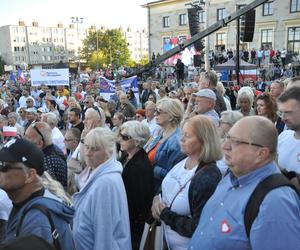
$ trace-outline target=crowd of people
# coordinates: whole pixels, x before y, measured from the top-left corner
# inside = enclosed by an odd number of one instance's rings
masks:
[[[145,223],[160,221],[163,226],[165,248],[173,249],[300,249],[300,199],[296,188],[291,187],[300,171],[300,77],[277,79],[267,86],[262,78],[245,80],[241,86],[224,86],[214,71],[194,73],[192,82],[185,76],[179,84],[167,77],[162,80],[149,77],[142,85],[137,97],[132,89],[124,89],[120,83],[115,83],[115,93],[109,97],[102,95],[100,82],[95,77],[84,83],[75,80],[70,87],[64,86],[32,86],[28,83],[22,85],[8,80],[8,75],[0,79],[0,142],[2,146],[0,150],[0,244],[0,248],[28,241],[32,244],[43,244],[56,249],[129,249],[139,249]],[[244,221],[247,204],[256,187],[266,178],[284,171],[291,177],[291,186],[283,185],[267,193],[252,224],[248,235]]]

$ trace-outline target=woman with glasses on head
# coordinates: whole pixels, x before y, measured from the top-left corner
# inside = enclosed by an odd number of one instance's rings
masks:
[[[221,178],[221,173],[216,165],[216,161],[222,157],[221,148],[216,128],[212,121],[207,117],[202,115],[198,115],[184,121],[182,129],[182,134],[180,140],[181,151],[188,156],[178,163],[171,169],[162,182],[161,193],[162,201],[158,195],[153,198],[152,212],[153,218],[160,219],[164,224],[164,235],[167,243],[168,249],[182,250],[187,248],[190,240],[198,224],[202,209],[207,201],[214,192]]]
[[[173,166],[185,157],[185,154],[180,151],[179,139],[181,134],[179,126],[183,118],[184,111],[182,103],[178,99],[164,98],[157,102],[156,107],[155,117],[157,125],[161,126],[163,132],[152,140],[153,141],[147,145],[146,151],[151,163],[154,168],[154,180],[155,190],[156,192],[159,188],[163,179]]]
[[[75,215],[73,221],[73,233],[75,244],[77,250],[92,249],[102,250],[113,249],[131,249],[130,231],[128,211],[128,207],[126,197],[126,193],[122,179],[122,172],[123,168],[120,162],[116,161],[116,151],[115,147],[116,141],[116,135],[107,128],[96,128],[89,131],[84,140],[84,154],[88,173],[85,184],[81,188],[79,192],[74,194],[73,198],[75,210]]]
[[[153,196],[153,169],[145,151],[143,147],[150,135],[150,131],[147,125],[145,125],[137,121],[128,121],[123,124],[120,129],[119,136],[120,149],[124,153],[120,160],[124,167],[122,175],[127,195],[130,222],[132,245],[133,249],[139,249],[140,240],[143,233],[144,224],[149,217]]]

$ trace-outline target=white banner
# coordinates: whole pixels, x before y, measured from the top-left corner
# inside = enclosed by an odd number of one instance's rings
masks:
[[[69,85],[69,70],[70,69],[67,68],[63,69],[33,69],[30,71],[31,77],[31,82],[32,86],[48,85],[49,86],[65,85]]]
[[[4,65],[4,71],[8,72],[9,71],[13,71],[13,66],[11,65]]]

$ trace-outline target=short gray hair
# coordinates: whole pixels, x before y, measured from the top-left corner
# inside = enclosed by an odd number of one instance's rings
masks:
[[[144,145],[148,140],[150,136],[150,130],[148,126],[137,121],[128,121],[121,125],[120,131],[124,132],[125,133],[131,137],[136,141],[137,141],[140,147],[143,147]]]
[[[242,87],[238,92],[237,99],[238,106],[240,106],[240,100],[243,98],[247,98],[249,100],[251,108],[253,106],[254,98],[254,94],[251,88],[252,87],[244,86],[246,87]]]
[[[108,129],[109,128],[98,127],[93,129],[86,135],[85,139],[85,143],[87,143],[91,146],[96,147],[98,147],[105,150],[106,154],[110,157],[116,154],[116,137],[115,133]]]
[[[243,118],[243,114],[241,112],[237,111],[228,110],[226,111],[221,112],[221,118],[223,118],[227,121],[225,122],[230,124],[230,126],[233,126],[236,122],[242,118]]]
[[[42,114],[42,117],[46,117],[46,121],[50,126],[51,127],[56,127],[58,123],[57,115],[52,112],[50,112],[48,113]]]

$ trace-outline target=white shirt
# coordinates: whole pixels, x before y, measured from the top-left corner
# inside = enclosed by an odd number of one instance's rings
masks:
[[[296,139],[294,135],[296,133],[292,130],[285,130],[279,135],[278,140],[278,162],[279,166],[281,169],[285,169],[289,171],[294,171],[300,174],[300,139]]]
[[[65,148],[64,137],[61,131],[56,127],[55,126],[52,130],[52,136],[53,144],[55,144],[58,148],[62,150],[63,153],[65,153]]]
[[[191,216],[189,203],[188,196],[188,192],[192,176],[194,176],[195,172],[197,168],[197,165],[190,169],[185,169],[185,165],[188,158],[186,158],[180,162],[173,167],[169,172],[164,179],[162,183],[162,193],[163,195],[162,200],[169,206],[175,196],[176,196],[170,210],[180,215]],[[191,238],[184,237],[180,235],[168,226],[164,225],[165,238],[166,238],[169,248],[173,250],[180,250],[187,249],[190,239]],[[178,192],[183,186],[183,190],[179,193]],[[177,192],[179,194],[176,197]]]
[[[12,208],[12,204],[11,200],[8,197],[5,191],[1,189],[0,190],[0,219],[4,220],[8,220],[9,215]]]
[[[143,120],[142,123],[143,124],[148,126],[150,130],[150,135],[151,137],[155,137],[161,134],[162,130],[162,129],[156,122],[155,118],[153,118],[153,119],[149,121],[146,119]]]

